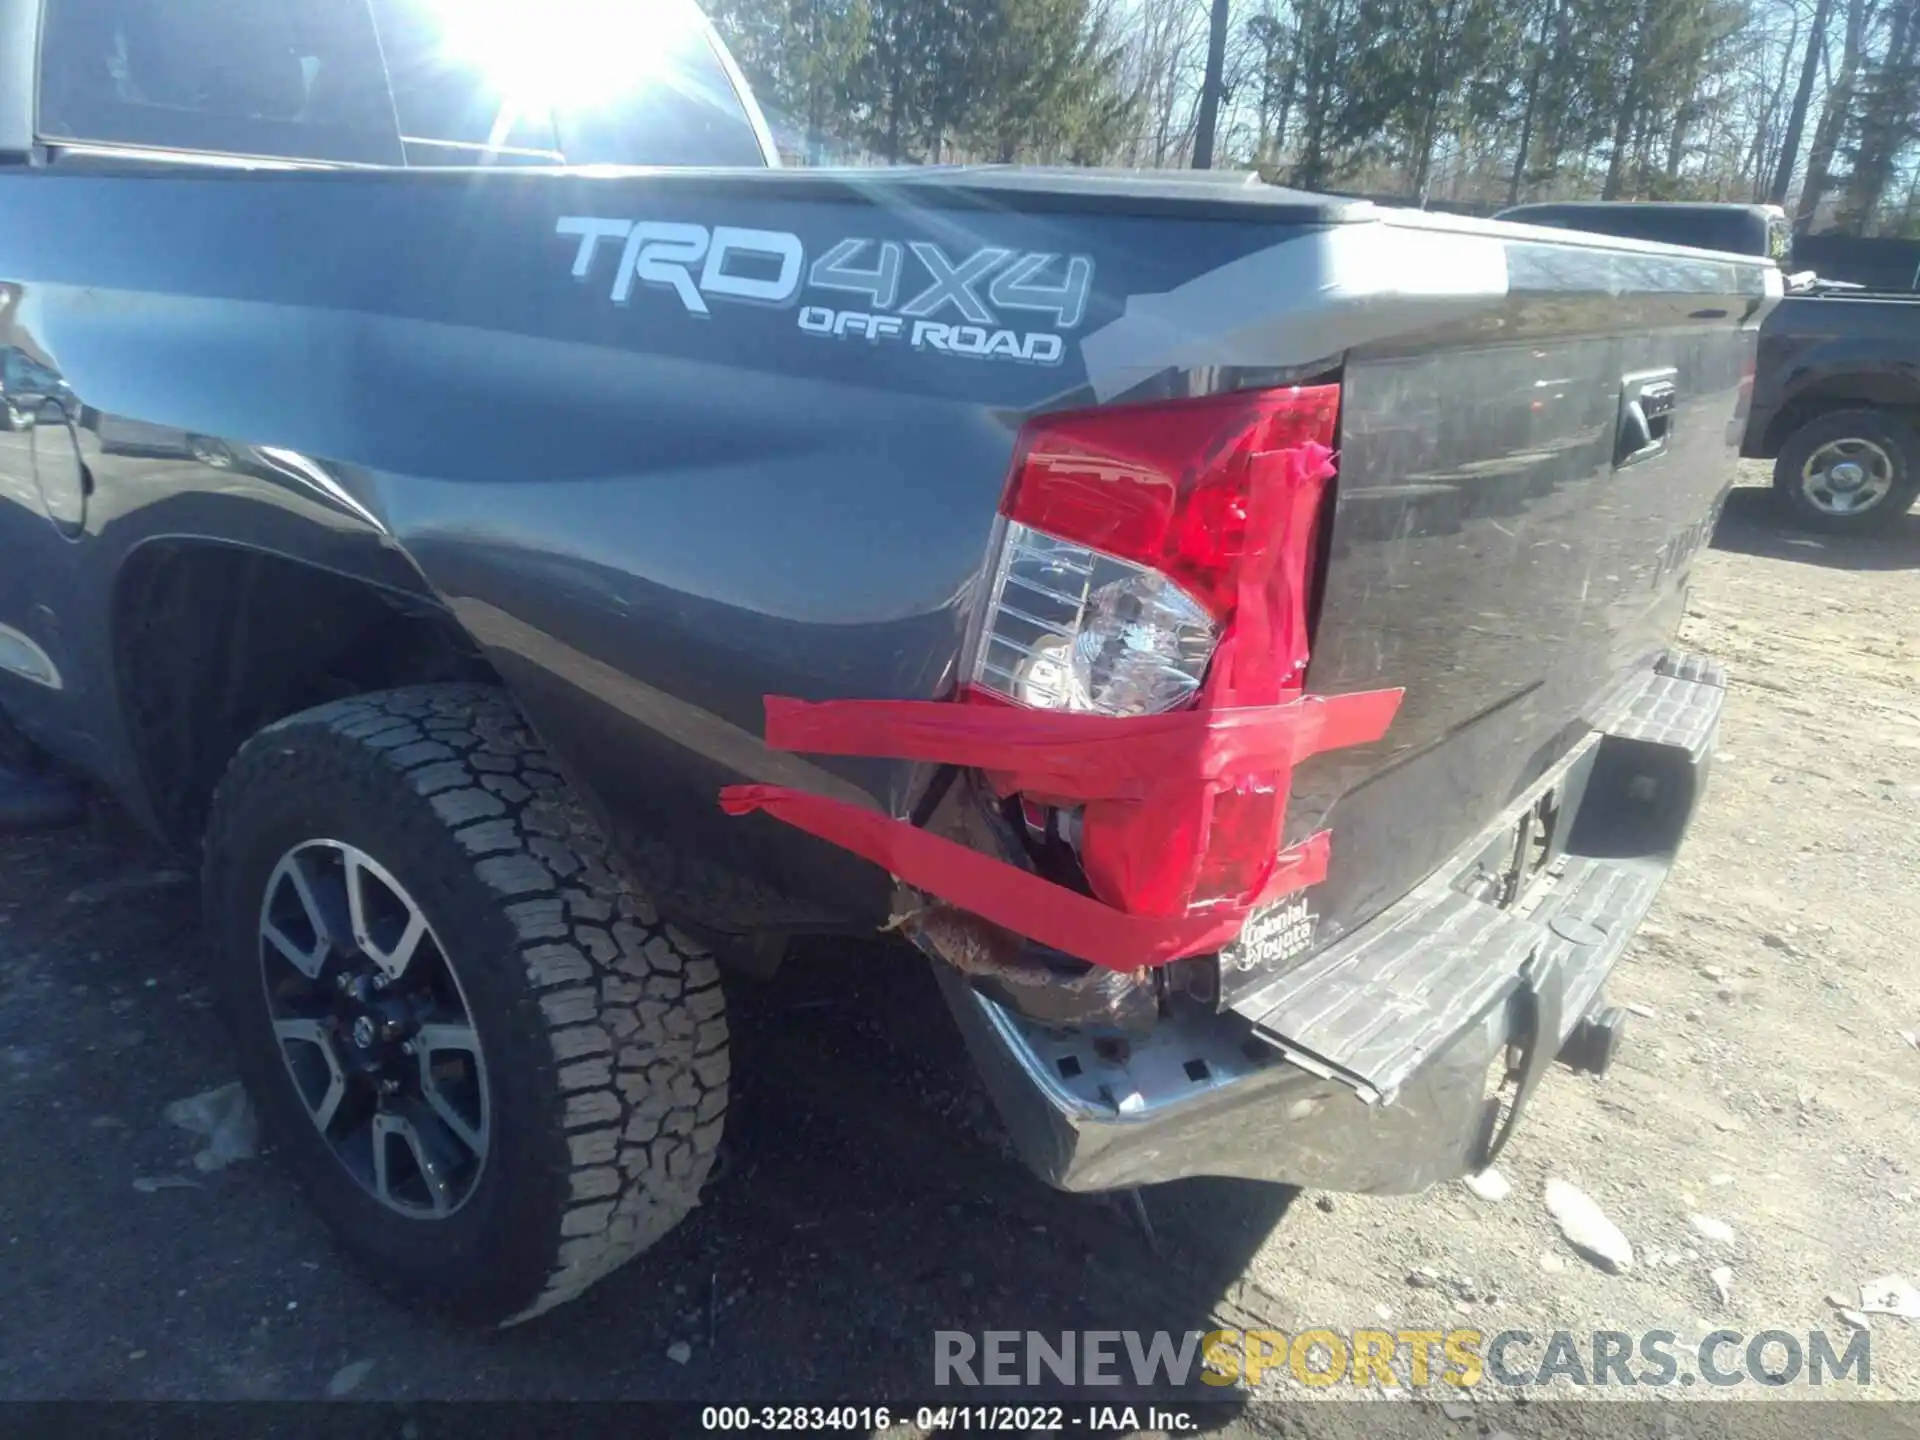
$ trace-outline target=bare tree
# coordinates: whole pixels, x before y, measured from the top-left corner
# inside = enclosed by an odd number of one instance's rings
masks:
[[[1211,169],[1225,75],[1225,56],[1230,17],[1230,0],[1212,0],[1205,74],[1201,93],[1192,164],[1195,169]]]
[[[1189,0],[1132,0],[1112,11],[1125,44],[1123,83],[1138,120],[1138,129],[1117,158],[1128,164],[1166,167],[1185,155],[1192,131],[1197,88],[1193,59],[1202,39],[1202,12]]]
[[[1768,198],[1773,204],[1784,205],[1799,158],[1799,150],[1822,56],[1825,52],[1827,28],[1832,10],[1832,0],[1817,0],[1800,75]]]
[[[1507,205],[1519,203],[1531,147],[1536,110],[1539,103],[1541,83],[1551,37],[1564,12],[1564,0],[1543,0],[1539,11],[1537,32],[1528,69],[1519,135],[1507,196]]]
[[[1803,232],[1811,227],[1832,179],[1832,164],[1850,114],[1869,25],[1875,15],[1875,0],[1848,0],[1841,59],[1833,75],[1809,156],[1808,171],[1796,211],[1796,228]]]

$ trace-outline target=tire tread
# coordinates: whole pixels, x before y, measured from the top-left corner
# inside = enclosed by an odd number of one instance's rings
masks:
[[[727,1097],[724,1004],[716,962],[695,942],[670,925],[628,879],[605,839],[506,695],[483,685],[430,685],[352,697],[294,715],[265,728],[242,748],[219,787],[208,828],[207,855],[217,856],[245,796],[286,779],[302,752],[284,742],[293,731],[322,729],[372,755],[427,804],[460,844],[479,883],[493,893],[516,936],[517,978],[533,999],[552,1055],[553,1127],[565,1132],[570,1165],[562,1190],[573,1199],[558,1221],[545,1285],[502,1323],[515,1324],[566,1302],[658,1240],[694,1208],[712,1164]]]

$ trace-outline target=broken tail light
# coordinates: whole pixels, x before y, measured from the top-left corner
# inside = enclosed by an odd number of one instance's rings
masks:
[[[1002,506],[1003,522],[987,598],[970,650],[968,699],[1115,717],[1141,716],[1185,708],[1271,706],[1298,694],[1307,658],[1306,596],[1320,504],[1335,434],[1339,389],[1328,384],[1048,416],[1029,425],[1021,437]],[[1132,915],[1175,916],[1211,906],[1249,904],[1261,894],[1279,858],[1289,774],[1276,772],[1160,788],[1140,798],[1094,800],[1066,818],[1090,886],[1100,899]]]
[[[1325,831],[1280,849],[1292,768],[1310,755],[1382,739],[1402,698],[1398,689],[1306,697],[1307,596],[1335,430],[1337,386],[1284,389],[1048,416],[1023,430],[1003,502],[990,585],[968,647],[959,706],[948,701],[765,697],[769,749],[932,762],[980,770],[1041,829],[1049,807],[1064,817],[1092,896],[919,825],[852,802],[769,784],[728,786],[719,799],[730,815],[762,812],[884,866],[901,884],[1087,962],[1126,972],[1220,949],[1259,905],[1324,879],[1331,840]]]

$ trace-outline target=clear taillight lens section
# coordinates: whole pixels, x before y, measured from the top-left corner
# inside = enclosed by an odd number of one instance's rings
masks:
[[[1010,521],[992,583],[990,605],[970,676],[974,684],[1033,708],[1130,716],[1168,711],[1187,703],[1198,690],[1219,637],[1218,626],[1196,600],[1161,573]]]

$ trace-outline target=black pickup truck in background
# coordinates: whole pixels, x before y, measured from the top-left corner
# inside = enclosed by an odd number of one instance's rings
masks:
[[[1814,272],[1826,280],[1840,282],[1878,293],[1897,294],[1920,294],[1920,238],[1862,237],[1829,233],[1796,235],[1792,241],[1790,261],[1783,267],[1791,272]]]
[[[1519,204],[1496,212],[1495,218],[1519,223],[1561,228],[1690,247],[1771,258],[1784,265],[1788,262],[1792,241],[1791,225],[1779,206],[1705,202],[1542,201]]]
[[[234,1025],[239,1068],[285,1161],[350,1250],[407,1292],[501,1321],[564,1302],[671,1229],[715,1170],[731,1069],[722,968],[764,973],[795,934],[901,935],[923,951],[1021,1155],[1050,1184],[1092,1191],[1212,1174],[1374,1193],[1410,1192],[1484,1167],[1555,1062],[1604,1071],[1624,1025],[1602,987],[1660,886],[1702,793],[1725,685],[1714,665],[1670,650],[1694,559],[1732,476],[1759,324],[1781,293],[1771,260],[1354,204],[1231,176],[980,169],[782,170],[724,48],[690,0],[633,4],[650,63],[599,36],[556,35],[540,5],[484,7],[621,80],[494,125],[498,97],[457,105],[417,17],[468,12],[374,0],[0,0],[0,339],[50,375],[27,430],[0,436],[0,709],[14,729],[201,863],[209,955]]]
[[[1863,533],[1879,530],[1910,508],[1920,490],[1920,295],[1906,296],[1818,286],[1789,293],[1762,328],[1752,403],[1740,453],[1747,457],[1774,460],[1774,486],[1793,521],[1829,533]]]
[[[1920,295],[1828,281],[1807,272],[1789,279],[1787,296],[1764,324],[1741,455],[1774,461],[1774,488],[1790,521],[1832,533],[1870,533],[1906,511],[1920,492]],[[1799,252],[1779,207],[1738,204],[1543,202],[1508,208],[1499,219],[1784,259]]]

